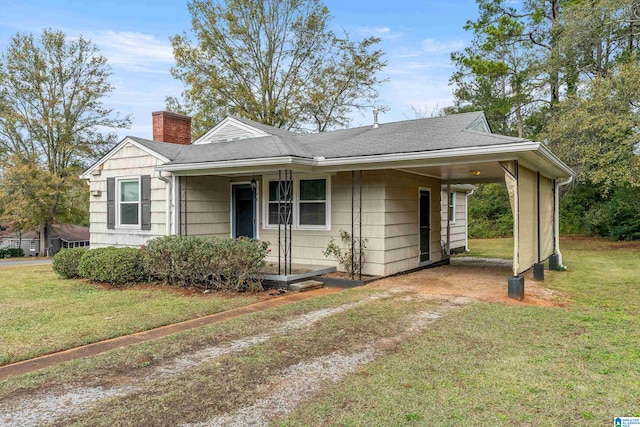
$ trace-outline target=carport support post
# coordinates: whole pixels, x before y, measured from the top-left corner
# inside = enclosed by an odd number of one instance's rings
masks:
[[[524,300],[524,285],[525,281],[523,276],[515,276],[508,279],[508,297],[520,301]]]
[[[533,269],[533,276],[534,280],[539,281],[544,281],[544,265],[541,261],[541,227],[540,223],[541,219],[540,192],[540,172],[537,172],[537,193],[536,197],[537,203],[537,217],[536,221],[537,227],[537,258],[538,262],[534,264]]]
[[[544,281],[544,264],[542,263],[535,263],[533,267],[533,276],[534,280],[539,281]]]

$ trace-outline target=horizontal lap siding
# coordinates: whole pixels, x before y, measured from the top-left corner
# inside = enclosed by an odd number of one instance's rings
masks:
[[[183,211],[181,217],[183,222],[186,222],[186,235],[210,235],[222,237],[230,237],[230,213],[231,209],[230,192],[231,180],[223,177],[209,176],[194,176],[182,181],[184,186],[181,193],[183,199],[181,203]],[[185,210],[185,194],[186,192],[186,212]]]
[[[385,274],[392,274],[418,267],[419,263],[419,217],[418,206],[419,188],[429,188],[431,192],[431,248],[430,255],[431,261],[439,261],[441,257],[440,232],[440,192],[441,184],[440,180],[398,171],[385,171],[385,201],[384,205],[385,217]]]
[[[346,248],[340,239],[340,229],[351,233],[351,203],[352,189],[351,172],[343,172],[331,176],[331,230],[292,230],[292,261],[296,263],[316,265],[337,266],[335,258],[326,258],[323,253],[332,237],[341,247]],[[384,177],[382,172],[374,171],[364,171],[363,176],[363,195],[362,236],[367,239],[367,248],[365,252],[365,263],[363,269],[363,274],[384,275],[384,212],[382,211],[384,203]],[[261,223],[260,239],[271,243],[270,248],[272,252],[266,260],[270,262],[278,262],[278,229],[263,228]],[[358,179],[359,175],[356,171],[355,204],[355,229],[358,234],[358,194],[359,186]],[[264,205],[261,200],[260,208],[264,209]],[[264,216],[260,215],[261,222]]]
[[[450,248],[453,249],[465,247],[466,243],[467,223],[465,216],[466,213],[465,206],[466,199],[465,192],[457,191],[455,201],[455,210],[456,214],[455,223],[450,223]],[[443,190],[441,197],[441,238],[444,243],[447,239],[447,230],[448,198],[446,190]]]
[[[90,243],[92,248],[111,246],[130,246],[135,247],[140,246],[150,239],[166,235],[166,183],[157,178],[154,167],[163,163],[153,156],[133,145],[128,144],[103,163],[101,175],[90,175],[90,191],[98,190],[102,192],[100,196],[90,196]],[[106,180],[111,177],[115,178],[127,176],[140,176],[143,175],[151,175],[151,230],[113,229],[107,229],[107,191]]]

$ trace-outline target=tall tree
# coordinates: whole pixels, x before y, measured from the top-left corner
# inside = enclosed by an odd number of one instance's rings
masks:
[[[0,180],[0,214],[5,222],[11,223],[13,232],[22,232],[36,229],[48,220],[51,215],[51,209],[57,192],[65,185],[62,180],[44,168],[36,155],[25,155],[17,152],[4,157],[0,163],[0,168],[4,171]]]
[[[479,21],[466,23],[465,29],[474,31],[474,39],[471,46],[461,51],[452,54],[452,59],[459,69],[450,79],[456,86],[455,92],[458,109],[466,103],[486,111],[488,119],[492,125],[498,132],[507,134],[514,133],[521,137],[525,135],[523,110],[531,103],[535,101],[533,94],[535,88],[532,83],[535,72],[534,68],[537,58],[532,48],[533,45],[524,34],[525,24],[510,16],[502,15],[496,19],[485,12]]]
[[[551,120],[542,136],[551,148],[556,153],[578,173],[578,182],[595,187],[605,194],[617,187],[629,184],[640,187],[640,158],[634,152],[639,139],[640,115],[637,110],[640,105],[640,63],[636,60],[620,64],[609,76],[599,76],[587,84],[580,96],[571,97],[560,104],[558,113]]]
[[[71,178],[80,166],[103,152],[117,137],[114,128],[129,127],[130,117],[121,117],[105,106],[102,99],[114,89],[108,81],[111,72],[105,57],[101,56],[96,46],[84,38],[68,39],[64,33],[54,30],[44,30],[38,40],[31,35],[18,33],[10,41],[7,49],[0,58],[0,150],[11,156],[17,156],[32,164],[37,174],[31,177],[34,189],[45,183],[48,192],[53,187],[52,195],[40,198],[44,211],[38,212],[40,235],[40,254],[45,254],[50,241],[50,229]],[[12,183],[3,178],[5,190]],[[13,160],[12,165],[20,165],[19,161]],[[17,198],[21,191],[13,191]]]
[[[234,114],[278,127],[321,131],[348,124],[348,110],[373,104],[380,81],[376,75],[386,64],[382,59],[383,53],[375,48],[380,39],[372,37],[356,42],[349,39],[347,34],[340,36],[331,31],[329,9],[318,0],[195,0],[188,4],[195,40],[191,40],[186,33],[172,38],[176,66],[172,70],[172,74],[186,85],[183,108],[194,116],[194,133],[202,133],[227,114]],[[170,106],[176,107],[175,100],[169,100]]]

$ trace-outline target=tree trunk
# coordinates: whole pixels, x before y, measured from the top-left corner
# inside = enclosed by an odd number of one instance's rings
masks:
[[[552,106],[556,105],[559,101],[559,87],[560,83],[559,72],[559,59],[560,61],[558,35],[559,30],[560,0],[551,0],[551,15],[552,19],[551,28],[551,69],[549,77],[550,85],[550,93],[551,91],[550,101]]]
[[[48,221],[47,223],[40,225],[39,230],[40,237],[40,241],[39,256],[44,257],[49,255],[49,251],[51,234],[51,225]]]
[[[522,113],[522,104],[520,100],[520,91],[517,83],[512,80],[511,85],[512,83],[512,89],[514,104],[517,125],[518,133],[518,137],[524,138],[524,125]]]

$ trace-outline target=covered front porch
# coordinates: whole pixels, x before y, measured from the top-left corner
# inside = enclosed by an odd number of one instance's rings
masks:
[[[551,258],[553,268],[561,263],[557,224],[558,214],[558,187],[567,183],[550,177],[559,176],[552,162],[541,163],[537,152],[527,152],[514,158],[514,153],[486,156],[470,156],[360,164],[356,171],[345,166],[271,168],[249,167],[233,170],[205,170],[173,171],[175,205],[173,229],[180,235],[215,235],[234,238],[245,237],[256,238],[271,243],[265,279],[276,282],[291,283],[345,268],[334,259],[323,254],[332,239],[346,248],[355,247],[351,262],[354,280],[366,275],[382,277],[448,262],[450,255],[443,248],[448,248],[450,239],[448,210],[441,222],[441,189],[457,185],[507,182],[514,214],[514,244],[511,280],[517,279],[517,286],[523,286],[523,273]],[[349,236],[344,242],[340,239],[344,231]],[[513,296],[521,300],[523,294]],[[441,230],[442,223],[448,230]]]
[[[332,240],[346,251],[349,246],[355,247],[353,263],[362,266],[354,269],[355,275],[386,276],[442,260],[440,233],[440,180],[391,169],[381,169],[350,171],[254,170],[250,173],[234,174],[194,174],[174,176],[175,220],[171,227],[177,235],[213,235],[236,238],[245,236],[269,242],[271,250],[266,262],[278,267],[278,276],[296,276],[294,264],[313,266],[319,271],[328,268],[341,268],[336,258],[325,256],[324,252]]]

